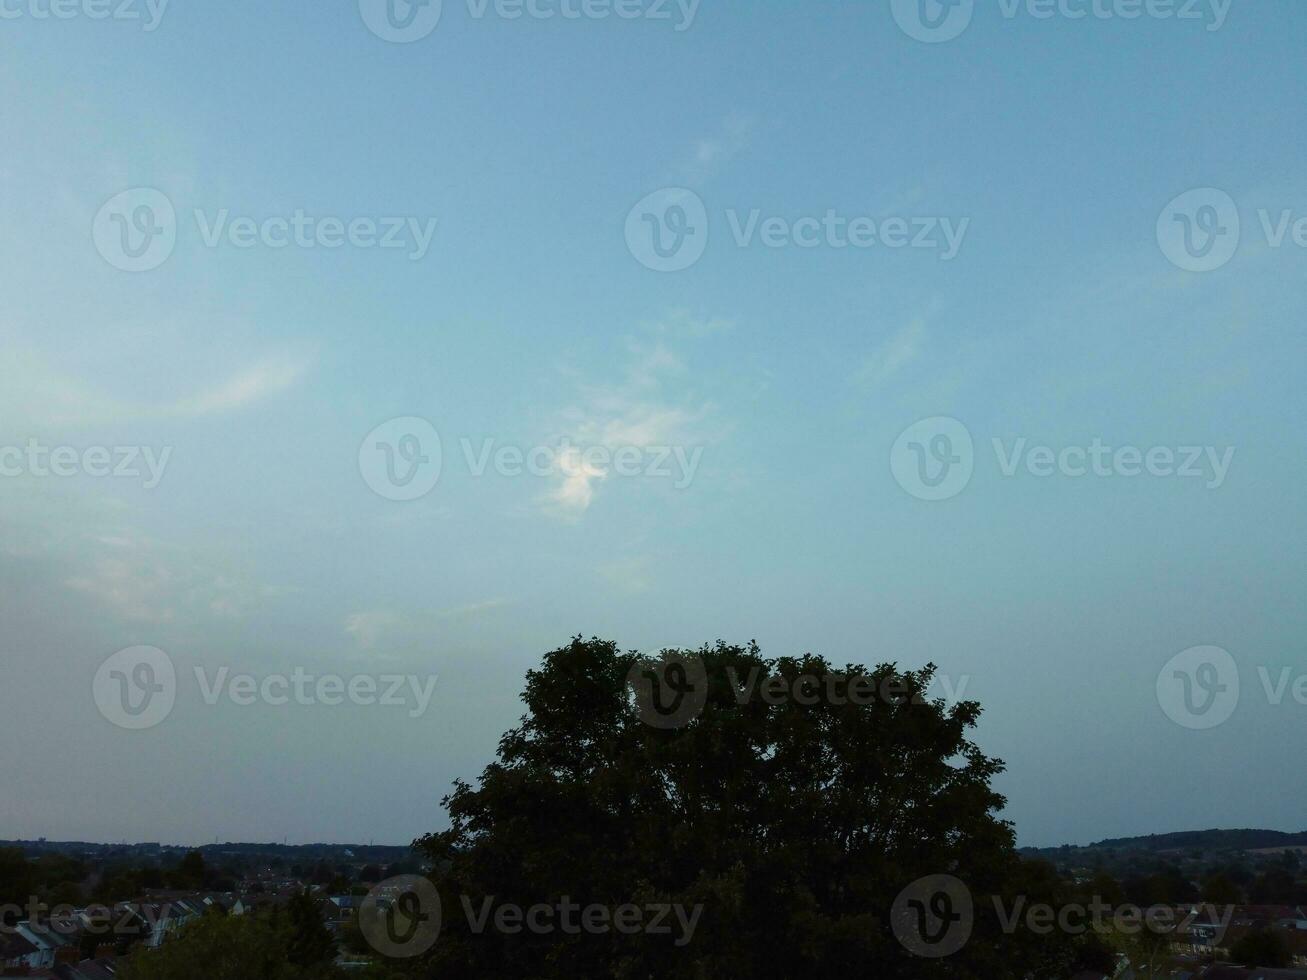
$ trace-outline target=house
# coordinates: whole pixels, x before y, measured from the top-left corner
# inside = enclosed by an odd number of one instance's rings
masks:
[[[75,965],[66,964],[56,967],[53,974],[56,980],[113,980],[116,976],[116,962],[112,957],[94,960],[87,960]]]
[[[7,929],[0,929],[0,968],[6,971],[24,968],[37,968],[40,951],[37,946],[20,934]]]
[[[77,954],[79,948],[81,928],[74,920],[61,919],[44,922],[23,921],[16,924],[17,934],[28,941],[37,951],[33,960],[27,964],[36,969],[51,969],[57,963]]]
[[[331,896],[320,904],[324,920],[329,923],[345,923],[353,920],[362,901],[359,897],[350,895]]]
[[[224,895],[206,895],[183,892],[154,892],[150,901],[130,904],[130,908],[150,926],[146,944],[150,948],[157,947],[187,924],[210,912],[225,914],[243,914],[247,907],[239,901]]]

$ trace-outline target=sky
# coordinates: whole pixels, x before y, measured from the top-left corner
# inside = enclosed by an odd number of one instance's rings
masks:
[[[644,650],[756,639],[769,657],[817,652],[838,663],[938,665],[941,677],[985,706],[975,740],[1009,767],[997,782],[1022,844],[1041,846],[1207,827],[1303,828],[1302,732],[1307,731],[1305,357],[1307,8],[1296,0],[1002,3],[592,0],[323,4],[118,0],[3,0],[0,30],[0,838],[403,842],[446,825],[440,801],[456,778],[474,779],[520,716],[524,673],[577,633]],[[116,683],[156,684],[174,671],[166,717],[115,706]],[[348,697],[281,697],[297,673],[360,683]]]

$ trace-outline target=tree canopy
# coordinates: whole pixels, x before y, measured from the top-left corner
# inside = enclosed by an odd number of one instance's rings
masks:
[[[1234,944],[1231,950],[1231,957],[1233,961],[1249,968],[1279,969],[1289,967],[1293,959],[1292,951],[1283,937],[1269,930],[1257,930],[1248,933]]]
[[[443,977],[786,977],[872,970],[881,977],[1010,977],[1059,974],[1075,961],[1068,941],[1002,934],[992,897],[1018,893],[1055,898],[1056,876],[1036,881],[1015,853],[1013,829],[997,816],[1005,801],[990,784],[1003,767],[969,739],[982,711],[972,700],[949,704],[931,694],[936,668],[837,666],[818,656],[765,659],[756,646],[717,645],[648,657],[620,651],[614,642],[577,637],[527,675],[522,723],[505,735],[476,787],[461,781],[445,800],[452,826],[415,842],[435,863],[443,917],[441,937],[427,957],[431,975]],[[701,912],[691,939],[644,930],[580,936],[555,928],[503,932],[474,915],[489,907],[555,905],[565,898],[580,905],[673,905]],[[908,949],[892,927],[895,900],[916,882],[945,874],[966,884],[973,938],[949,958],[923,958]]]

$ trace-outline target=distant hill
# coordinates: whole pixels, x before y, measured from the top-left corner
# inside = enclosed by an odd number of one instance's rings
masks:
[[[1107,839],[1088,845],[1088,849],[1119,850],[1158,852],[1181,850],[1219,851],[1224,850],[1253,850],[1298,847],[1307,847],[1307,832],[1291,833],[1270,830],[1248,829],[1212,830],[1181,832],[1125,838]],[[1043,852],[1058,850],[1054,848],[1031,849]]]
[[[301,845],[246,843],[231,842],[190,846],[149,843],[101,843],[97,842],[0,840],[0,848],[18,848],[29,854],[58,853],[104,856],[179,853],[197,849],[207,855],[250,855],[279,856],[291,860],[351,860],[361,863],[391,864],[413,857],[411,846],[360,844],[349,845],[317,843]]]

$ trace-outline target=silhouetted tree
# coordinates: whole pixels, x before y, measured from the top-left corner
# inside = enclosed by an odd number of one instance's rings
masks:
[[[1219,872],[1207,877],[1202,884],[1202,897],[1204,901],[1219,906],[1238,905],[1242,900],[1241,890],[1224,874]]]
[[[289,929],[288,958],[291,963],[300,966],[312,966],[333,961],[337,954],[336,942],[326,927],[315,903],[309,892],[305,890],[295,895],[289,902],[286,910]]]
[[[982,712],[974,701],[948,705],[929,696],[935,668],[902,672],[893,665],[837,668],[819,656],[765,660],[755,646],[707,646],[689,658],[669,653],[655,659],[620,652],[614,643],[576,638],[527,675],[522,725],[504,735],[477,788],[460,781],[445,801],[452,827],[414,842],[438,867],[443,929],[427,963],[432,976],[489,978],[605,976],[752,977],[840,976],[994,978],[1057,975],[1072,965],[1075,951],[1065,937],[1036,938],[1020,928],[1003,935],[992,897],[1060,887],[1041,870],[1024,868],[991,781],[1004,768],[967,738]],[[622,904],[671,903],[704,909],[691,942],[675,945],[676,936],[524,930],[512,935],[470,928],[466,911],[493,896],[494,904]],[[905,886],[940,873],[963,881],[974,899],[975,933],[962,950],[945,959],[917,958],[891,932],[891,907]],[[642,666],[682,686],[694,661],[703,665],[703,706],[680,728],[645,725],[627,675]],[[778,703],[739,688],[755,672],[798,694]],[[880,693],[868,700],[852,698],[855,684]]]
[[[15,848],[0,848],[0,905],[4,918],[11,921],[0,921],[0,925],[13,925],[25,916],[14,909],[26,909],[33,898],[34,881],[32,868],[22,850]]]
[[[1292,953],[1285,940],[1277,933],[1268,929],[1248,933],[1231,948],[1231,957],[1236,963],[1251,968],[1281,969],[1290,966],[1292,961]]]
[[[196,890],[203,887],[206,879],[207,869],[203,855],[198,849],[187,853],[169,877],[171,886],[180,889]]]
[[[1280,867],[1276,867],[1267,870],[1254,881],[1248,890],[1251,903],[1267,905],[1296,903],[1298,890],[1294,874]]]
[[[118,975],[123,980],[217,980],[329,980],[378,980],[399,976],[398,972],[388,968],[342,971],[326,961],[301,966],[291,961],[294,933],[290,913],[284,915],[204,916],[187,926],[178,937],[165,943],[156,950],[138,949],[121,963]]]

